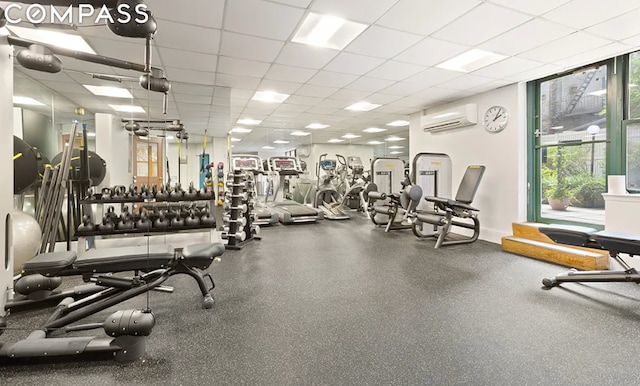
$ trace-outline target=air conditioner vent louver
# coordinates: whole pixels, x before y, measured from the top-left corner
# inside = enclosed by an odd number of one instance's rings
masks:
[[[426,132],[436,132],[454,129],[473,125],[477,124],[477,104],[467,104],[428,114],[421,117],[421,128]]]

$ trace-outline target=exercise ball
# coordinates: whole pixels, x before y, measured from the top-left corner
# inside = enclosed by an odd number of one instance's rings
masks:
[[[12,222],[12,234],[14,261],[14,275],[20,272],[22,264],[38,254],[41,243],[42,233],[38,222],[31,216],[21,211],[14,210],[11,214]]]

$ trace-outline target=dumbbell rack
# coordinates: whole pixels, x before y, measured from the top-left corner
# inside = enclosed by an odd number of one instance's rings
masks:
[[[222,238],[227,240],[226,249],[235,250],[241,250],[247,242],[254,240],[260,240],[259,231],[259,226],[253,224],[253,217],[249,208],[248,198],[243,191],[246,186],[246,175],[240,170],[234,170],[232,183],[227,186],[231,187],[231,196],[229,215],[228,219],[225,219],[225,230],[222,234]]]
[[[148,203],[173,203],[208,202],[210,214],[216,218],[216,226],[203,226],[174,228],[170,227],[159,229],[155,228],[145,229],[132,228],[132,229],[121,230],[115,229],[110,232],[103,232],[97,229],[90,231],[76,231],[75,234],[78,239],[78,254],[83,253],[88,241],[90,246],[93,245],[93,237],[98,236],[115,237],[129,235],[140,235],[163,234],[190,231],[216,231],[222,215],[218,211],[217,201],[214,193],[211,197],[199,197],[191,198],[181,197],[177,199],[171,198],[164,200],[151,199],[139,197],[114,198],[104,199],[98,193],[92,198],[86,198],[80,201],[84,214],[93,214],[92,204],[104,205],[111,204],[120,204],[121,208],[128,204],[132,206]],[[97,222],[93,225],[97,226],[100,222]]]

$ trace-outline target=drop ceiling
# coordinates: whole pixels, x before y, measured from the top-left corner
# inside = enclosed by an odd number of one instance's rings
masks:
[[[488,1],[466,0],[193,0],[181,2],[146,0],[158,23],[158,30],[153,41],[153,65],[164,69],[173,85],[167,115],[162,115],[161,96],[147,93],[133,82],[124,82],[134,95],[132,103],[143,107],[150,114],[132,115],[136,118],[181,119],[191,135],[197,137],[207,130],[209,135],[224,137],[239,118],[251,118],[263,121],[249,134],[236,133],[235,152],[256,151],[266,144],[284,149],[311,143],[323,143],[350,133],[362,136],[343,143],[363,144],[392,135],[407,136],[408,129],[384,126],[391,121],[407,120],[409,114],[513,83],[532,80],[635,50],[640,47],[640,2],[633,0],[594,1],[590,0],[494,0]],[[109,82],[92,79],[86,74],[92,72],[135,77],[139,74],[62,57],[66,69],[61,74],[46,74],[24,69],[17,65],[15,69],[90,111],[116,113],[108,106],[114,99],[94,96],[81,85],[88,84],[114,86]],[[291,42],[298,27],[310,12],[334,15],[369,26],[341,51]],[[81,35],[98,54],[141,63],[144,56],[144,40],[117,37],[103,26],[80,26],[75,33]],[[504,60],[468,73],[438,69],[435,65],[473,48],[505,55]],[[256,91],[274,91],[291,95],[283,104],[252,101]],[[383,105],[369,112],[348,111],[344,108],[361,100]],[[304,129],[310,123],[323,123],[331,126],[321,130]],[[361,131],[370,127],[388,128],[385,132],[368,134]],[[309,137],[297,137],[289,134],[301,130],[313,132]],[[290,144],[274,145],[273,140],[288,140]]]

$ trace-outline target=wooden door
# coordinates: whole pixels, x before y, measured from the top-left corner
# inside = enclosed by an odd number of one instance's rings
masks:
[[[164,183],[164,171],[163,167],[164,163],[164,142],[162,138],[154,138],[133,136],[133,157],[134,161],[133,174],[135,183],[139,187],[144,184],[152,186],[154,184],[160,185]]]

